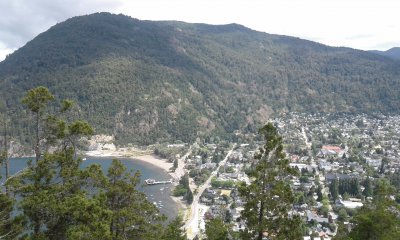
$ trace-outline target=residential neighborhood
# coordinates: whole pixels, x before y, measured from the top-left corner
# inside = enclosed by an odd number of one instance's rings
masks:
[[[304,239],[330,239],[336,235],[340,224],[351,229],[351,218],[358,209],[373,198],[371,183],[379,179],[387,179],[398,189],[400,185],[399,171],[400,163],[399,151],[400,139],[400,117],[378,115],[374,118],[363,115],[352,116],[342,115],[302,114],[290,113],[272,121],[277,128],[284,141],[284,150],[292,168],[298,169],[298,175],[290,179],[295,198],[290,214],[300,215],[304,223]],[[244,202],[239,196],[237,187],[240,182],[251,182],[246,173],[256,162],[254,155],[259,149],[263,143],[254,136],[238,133],[237,143],[220,142],[216,143],[195,143],[191,148],[191,154],[187,155],[184,161],[190,189],[195,196],[194,202],[198,194],[198,206],[192,209],[189,215],[193,215],[191,223],[187,225],[189,238],[200,237],[204,234],[204,228],[207,221],[214,218],[220,218],[236,232],[243,230],[246,226],[240,217]],[[400,196],[391,196],[398,201]]]

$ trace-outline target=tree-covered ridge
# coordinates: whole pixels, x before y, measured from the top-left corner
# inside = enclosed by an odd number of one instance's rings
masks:
[[[28,123],[21,111],[19,100],[25,90],[42,85],[57,93],[57,97],[75,100],[82,116],[95,126],[97,132],[112,134],[121,142],[133,142],[144,144],[173,140],[191,141],[198,136],[221,135],[239,130],[244,131],[253,131],[266,122],[270,116],[289,111],[326,112],[399,112],[400,62],[371,53],[345,48],[334,48],[295,38],[261,33],[236,24],[216,26],[178,22],[162,22],[142,21],[125,16],[106,13],[99,13],[70,19],[54,26],[34,39],[0,63],[1,111],[7,109],[18,129],[15,135],[26,135],[23,131]]]
[[[400,60],[400,47],[394,47],[386,51],[381,51],[375,50],[369,51],[383,56],[385,56],[393,59]]]

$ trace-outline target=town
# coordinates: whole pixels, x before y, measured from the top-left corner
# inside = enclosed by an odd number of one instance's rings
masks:
[[[358,209],[373,198],[372,183],[378,179],[387,179],[398,190],[400,186],[400,159],[399,155],[400,135],[400,116],[391,116],[377,115],[372,117],[364,115],[326,114],[310,114],[290,113],[272,120],[284,141],[284,148],[291,167],[298,170],[298,176],[291,178],[291,186],[295,196],[295,200],[290,213],[300,215],[304,223],[304,239],[331,239],[343,228],[351,228],[350,219]],[[246,227],[240,216],[244,202],[239,196],[237,186],[239,182],[251,182],[246,173],[254,163],[254,155],[262,144],[255,134],[251,136],[237,132],[237,143],[230,143],[223,141],[208,143],[198,141],[189,147],[184,144],[168,145],[167,150],[159,150],[155,152],[171,159],[175,162],[172,171],[181,172],[179,184],[175,189],[174,194],[192,205],[186,211],[185,225],[189,238],[192,239],[196,236],[203,239],[206,222],[219,217],[235,232],[239,232]],[[183,157],[175,153],[188,151]],[[399,202],[400,196],[389,196]]]

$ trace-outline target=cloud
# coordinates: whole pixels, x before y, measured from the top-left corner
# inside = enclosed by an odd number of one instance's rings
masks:
[[[376,50],[388,50],[394,47],[395,46],[400,46],[400,40],[396,41],[393,41],[385,42],[372,46],[371,49]]]

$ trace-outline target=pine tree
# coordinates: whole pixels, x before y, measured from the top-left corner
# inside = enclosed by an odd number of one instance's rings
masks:
[[[339,184],[337,179],[335,179],[331,182],[330,186],[330,190],[332,199],[335,201],[339,198]]]
[[[364,182],[364,186],[363,195],[367,197],[371,197],[373,194],[372,182],[369,176],[367,176]]]
[[[73,159],[73,152],[71,148],[67,152],[58,152],[51,154],[46,153],[37,163],[30,163],[27,169],[19,175],[15,176],[10,182],[10,189],[21,198],[19,204],[21,210],[21,214],[26,220],[25,232],[32,238],[49,239],[68,239],[68,236],[85,233],[94,236],[103,236],[106,240],[108,235],[108,228],[105,227],[108,221],[110,213],[104,206],[104,201],[101,196],[88,191],[102,182],[101,176],[103,175],[99,166],[92,166],[86,169],[80,169],[80,160]]]
[[[290,187],[289,178],[297,172],[290,168],[288,160],[283,152],[282,138],[278,133],[276,128],[270,123],[269,123],[258,131],[264,137],[265,143],[254,158],[258,161],[255,167],[248,175],[252,181],[249,185],[242,183],[239,188],[240,195],[245,201],[244,209],[241,213],[241,218],[246,222],[246,229],[242,235],[242,239],[263,239],[264,233],[268,235],[270,239],[301,239],[301,230],[297,231],[296,227],[300,226],[301,221],[299,217],[291,217],[288,213],[292,206],[294,199],[292,191]]]
[[[81,160],[74,157],[75,150],[73,145],[63,144],[79,136],[92,134],[91,128],[86,122],[78,121],[70,124],[61,118],[50,115],[44,118],[44,111],[49,101],[55,100],[53,95],[44,86],[29,90],[22,101],[36,116],[36,143],[35,147],[36,161],[29,163],[27,168],[19,174],[14,176],[7,184],[11,191],[20,198],[18,204],[21,211],[20,216],[26,220],[24,232],[30,237],[36,239],[70,239],[76,237],[90,236],[94,237],[98,236],[107,239],[109,235],[107,225],[110,214],[105,205],[104,197],[92,190],[101,185],[105,178],[99,166],[91,166],[86,169],[80,169]],[[51,144],[61,143],[62,147],[51,154],[40,148],[42,139]],[[61,111],[67,110],[66,105],[72,105],[63,103]]]
[[[6,194],[4,193],[0,193],[0,239],[10,240],[12,239],[16,239],[19,234],[21,234],[22,230],[22,218],[13,218],[12,215],[15,200]]]
[[[183,217],[178,216],[172,221],[168,224],[164,230],[164,231],[163,235],[161,239],[164,240],[187,240],[187,238],[185,230],[183,228],[184,224],[182,218]]]
[[[47,104],[55,99],[53,95],[49,91],[47,88],[41,86],[34,89],[29,90],[26,94],[24,98],[22,99],[22,103],[27,106],[30,111],[35,115],[35,149],[36,161],[40,160],[41,154],[40,144],[41,138],[41,132],[42,118],[44,111],[47,106]]]
[[[206,237],[207,235],[207,240],[227,240],[229,234],[227,226],[226,226],[221,218],[215,218],[211,220],[207,222],[206,221],[205,231]]]
[[[348,236],[352,239],[397,239],[400,235],[400,219],[398,214],[399,212],[399,205],[389,197],[395,192],[394,186],[393,188],[387,180],[380,180],[376,182],[374,194],[374,199],[373,203],[368,203],[359,210],[352,220],[354,226]]]
[[[113,240],[124,239],[156,239],[161,230],[161,226],[159,223],[165,219],[163,216],[159,216],[159,211],[153,204],[148,201],[143,193],[137,190],[137,186],[140,181],[140,176],[139,172],[132,173],[126,172],[126,168],[119,160],[114,159],[108,171],[108,182],[105,191],[107,199],[107,205],[112,213],[112,218],[109,226],[112,237]]]
[[[188,188],[185,198],[187,202],[189,205],[192,204],[193,200],[193,194],[190,188]]]

